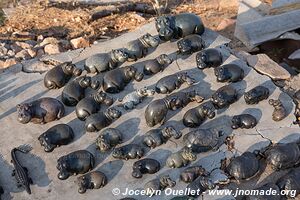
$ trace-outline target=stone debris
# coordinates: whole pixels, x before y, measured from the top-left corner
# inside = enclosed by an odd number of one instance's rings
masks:
[[[26,61],[22,63],[23,66],[22,71],[29,73],[34,73],[39,72],[37,73],[42,73],[49,70],[54,67],[53,65],[49,65],[36,59],[31,59],[33,60]]]
[[[77,38],[73,39],[70,41],[70,42],[73,48],[73,49],[82,48],[88,47],[90,44],[88,40],[82,37]]]
[[[7,59],[4,61],[0,60],[0,67],[1,71],[3,69],[5,69],[13,65],[17,64],[17,63],[16,59],[12,58],[8,59]]]
[[[57,54],[62,52],[62,49],[59,44],[48,44],[46,45],[45,45],[44,49],[45,53],[50,55]]]
[[[292,60],[300,59],[300,49],[297,50],[291,54],[288,58]]]

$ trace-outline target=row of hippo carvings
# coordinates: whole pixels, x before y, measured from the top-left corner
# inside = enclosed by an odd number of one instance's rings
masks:
[[[119,99],[118,105],[101,111],[102,104],[110,106],[115,102],[107,93],[117,93],[123,90],[131,80],[142,81],[143,77],[153,75],[164,70],[173,61],[167,55],[163,54],[154,59],[144,62],[143,72],[139,72],[134,66],[117,67],[126,61],[134,61],[147,55],[148,49],[157,47],[160,43],[159,39],[148,34],[128,43],[126,48],[114,50],[108,53],[97,54],[87,59],[85,63],[85,70],[89,73],[105,73],[102,81],[94,80],[88,76],[81,76],[82,71],[71,63],[63,63],[48,71],[44,78],[44,84],[49,90],[64,87],[61,95],[62,101],[48,97],[17,105],[18,119],[21,123],[25,124],[30,122],[42,124],[61,119],[64,115],[64,106],[76,106],[75,111],[79,120],[85,121],[85,128],[87,132],[101,131],[95,143],[100,152],[106,152],[112,150],[112,156],[117,159],[139,159],[132,166],[132,178],[142,178],[144,174],[155,174],[162,168],[160,162],[154,159],[144,158],[146,148],[155,148],[168,142],[169,139],[178,139],[182,137],[182,133],[171,126],[151,130],[145,133],[142,144],[132,144],[122,145],[123,139],[122,133],[117,128],[106,128],[114,121],[121,117],[122,113],[118,107],[122,107],[126,110],[134,109],[143,99],[156,93],[167,94],[164,98],[154,100],[150,102],[145,111],[145,119],[148,126],[162,125],[168,118],[168,112],[180,109],[194,101],[200,103],[197,107],[188,110],[184,115],[182,122],[186,127],[197,128],[206,120],[214,118],[216,114],[216,110],[226,108],[237,101],[238,91],[231,83],[241,81],[244,77],[244,70],[236,64],[230,64],[222,65],[224,59],[220,51],[216,48],[205,49],[205,45],[201,36],[204,31],[204,27],[200,18],[190,12],[173,16],[164,16],[156,18],[156,26],[160,39],[167,41],[173,39],[184,38],[177,42],[179,54],[191,54],[197,51],[196,62],[198,69],[214,68],[217,81],[229,83],[214,92],[209,100],[204,102],[204,98],[196,91],[192,90],[185,92],[173,92],[184,84],[193,85],[196,81],[187,74],[180,72],[164,77],[158,81],[153,89],[140,88],[126,95],[123,99]],[[276,170],[289,168],[297,166],[300,160],[300,143],[295,142],[288,144],[273,144],[263,150],[255,152],[246,152],[239,156],[232,159],[224,169],[228,176],[238,180],[248,179],[256,175],[259,170],[259,160],[263,159]],[[58,178],[64,180],[73,175],[84,174],[78,178],[79,193],[85,193],[87,189],[97,189],[105,186],[108,180],[105,174],[99,171],[92,171],[95,166],[95,156],[87,150],[79,150],[61,157],[57,160]],[[171,168],[178,168],[186,166],[197,158],[197,154],[217,149],[224,141],[222,131],[198,128],[183,136],[184,148],[170,155],[166,161],[166,165]],[[51,152],[56,148],[62,145],[67,145],[73,141],[74,137],[73,129],[65,124],[59,124],[52,127],[40,135],[38,139],[46,152]],[[212,182],[209,172],[200,166],[187,167],[181,174],[180,179],[188,184],[187,188],[198,189],[202,192],[215,187],[216,183]],[[17,180],[18,186],[23,186],[30,195],[30,186],[32,182],[28,175],[27,169],[23,167],[17,158],[17,150],[26,153],[25,149],[15,148],[11,152],[13,164],[15,168],[14,173]],[[288,174],[271,186],[278,190],[295,189],[300,193],[300,169],[293,168]],[[263,86],[257,86],[245,93],[244,98],[247,105],[257,104],[269,97],[269,89]],[[232,117],[232,129],[244,128],[249,129],[255,127],[258,122],[256,118],[249,114],[241,114]],[[145,184],[146,191],[162,190],[168,187],[174,187],[176,183],[167,175],[152,180]],[[280,100],[269,99],[269,104],[274,107],[273,120],[279,121],[286,117],[287,113]],[[296,119],[294,123],[300,125],[300,90],[295,95],[294,100],[297,106],[295,112]],[[85,97],[85,91],[88,87],[98,91],[93,94]]]

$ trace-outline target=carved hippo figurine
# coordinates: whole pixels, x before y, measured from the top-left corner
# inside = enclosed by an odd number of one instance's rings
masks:
[[[101,91],[90,95],[80,100],[76,106],[75,112],[77,116],[77,118],[83,121],[85,121],[87,117],[91,115],[92,114],[96,113],[100,110],[101,106],[101,104],[105,104],[105,105],[109,106],[113,104],[113,99],[110,97],[105,93]]]
[[[185,182],[186,183],[190,183],[194,181],[194,180],[200,176],[207,176],[208,174],[208,172],[201,166],[192,166],[185,169],[185,170],[181,172],[180,177],[181,181]]]
[[[278,99],[279,100],[270,99],[268,103],[274,107],[274,110],[272,114],[272,119],[275,121],[280,121],[286,117],[287,116],[287,112],[281,101]]]
[[[81,77],[79,77],[67,83],[62,92],[61,99],[62,97],[62,102],[67,106],[76,106],[79,101],[85,97],[85,92],[86,88],[91,87],[92,89],[96,89],[99,87],[100,83],[97,81],[92,81],[91,77],[83,76]]]
[[[77,178],[77,182],[79,187],[77,191],[81,194],[85,193],[87,189],[98,189],[104,187],[107,183],[108,182],[107,178],[105,174],[99,171],[94,171],[87,173]]]
[[[144,64],[143,71],[145,75],[152,75],[162,71],[169,65],[174,61],[169,57],[169,56],[165,54],[161,54],[161,55],[154,59],[151,59],[144,62]]]
[[[101,130],[101,131],[99,135],[96,140],[96,144],[97,148],[98,149],[102,152],[105,152],[109,150],[117,145],[122,143],[122,135],[120,131],[118,129],[114,128],[108,128]]]
[[[235,64],[227,64],[215,68],[214,71],[215,75],[216,75],[218,83],[219,82],[237,82],[243,79],[244,77],[244,71],[242,68]]]
[[[167,41],[172,39],[176,39],[184,37],[191,34],[195,34],[202,35],[204,31],[204,26],[200,17],[194,14],[190,13],[182,13],[172,16],[161,16],[157,18],[155,22],[156,28],[159,34],[160,39]]]
[[[300,90],[298,90],[294,95],[293,100],[296,106],[295,105],[295,109],[294,113],[296,120],[292,123],[294,124],[298,124],[300,127]]]
[[[122,159],[126,160],[133,159],[139,159],[143,157],[144,155],[144,151],[143,147],[137,144],[128,144],[121,147],[115,148],[113,151],[112,156],[117,159]]]
[[[147,107],[145,111],[145,116],[146,122],[149,127],[153,127],[157,124],[161,124],[162,125],[166,120],[166,118],[168,110],[176,110],[184,107],[189,103],[193,101],[195,101],[199,103],[203,101],[205,99],[204,98],[198,95],[196,91],[190,91],[188,92],[177,92],[170,95],[162,99],[158,99],[151,102]]]
[[[199,51],[205,48],[205,42],[203,41],[201,36],[197,34],[194,34],[186,36],[184,38],[177,42],[177,46],[180,54],[191,54],[195,52]]]
[[[128,83],[133,79],[137,81],[141,81],[143,78],[143,74],[138,72],[136,68],[132,66],[124,66],[126,67],[119,68],[109,71],[104,75],[102,85],[104,91],[110,93],[118,93],[123,90]]]
[[[215,184],[213,182],[209,177],[204,176],[200,176],[197,178],[192,182],[187,185],[187,190],[190,191],[198,191],[196,192],[191,192],[187,195],[190,196],[195,197],[199,196],[204,192],[207,190],[211,190],[215,188]]]
[[[60,146],[62,145],[66,145],[72,142],[74,138],[74,134],[72,128],[66,124],[57,124],[49,129],[38,137],[38,139],[40,142],[41,146],[43,146],[45,152],[52,152],[55,148]]]
[[[83,150],[80,150],[73,152],[61,157],[57,160],[57,168],[59,171],[58,177],[60,180],[64,180],[68,178],[68,177],[72,175],[83,174],[93,169],[94,168],[95,160],[93,154],[92,155],[89,151]]]
[[[268,98],[269,96],[269,89],[263,86],[256,86],[256,87],[245,93],[244,96],[245,102],[250,105],[252,104],[256,104],[263,100]]]
[[[143,141],[145,145],[151,148],[154,148],[163,144],[167,142],[170,138],[179,139],[182,135],[182,133],[181,132],[176,130],[173,126],[168,126],[162,129],[153,129],[149,131],[146,133]]]
[[[231,104],[238,100],[237,99],[238,95],[236,89],[230,85],[226,85],[220,88],[213,94],[211,99],[215,107],[215,108],[220,109],[224,108],[229,107],[230,103]]]
[[[196,54],[196,59],[197,67],[200,69],[208,68],[212,67],[214,68],[220,66],[223,62],[223,57],[221,53],[218,49],[214,48],[209,48],[211,49],[205,49]]]
[[[115,50],[110,51],[112,52],[107,53],[103,53],[94,55],[86,59],[85,64],[85,70],[89,73],[98,73],[113,69],[117,67],[123,63],[128,60],[129,55],[123,50],[119,49]]]
[[[104,128],[110,125],[113,121],[117,119],[122,115],[121,111],[118,110],[114,108],[110,108],[103,112],[94,113],[88,117],[87,118],[85,122],[85,127],[86,131],[90,132],[94,132],[99,131]]]
[[[161,190],[161,191],[168,187],[171,188],[175,186],[176,185],[176,181],[173,181],[170,177],[169,175],[165,175],[158,178],[154,179],[150,181],[145,184],[144,189],[146,191],[146,195],[152,196],[157,192],[155,191]]]
[[[70,62],[67,62],[60,64],[51,69],[45,74],[44,79],[44,84],[46,88],[51,89],[57,89],[62,87],[70,80],[72,76],[80,76],[82,72],[82,70],[75,67],[75,65]]]
[[[58,120],[64,116],[65,110],[64,105],[58,100],[53,98],[47,97],[46,97],[27,103],[19,104],[17,105],[18,121],[24,124],[31,122],[36,123],[44,124],[55,120]]]
[[[211,101],[206,101],[208,102],[203,103],[200,105],[187,111],[184,115],[183,118],[183,124],[187,127],[195,128],[196,127],[200,126],[207,118],[211,119],[215,117],[215,108],[212,103]]]
[[[159,44],[159,40],[148,33],[147,33],[136,40],[131,41],[128,43],[127,44],[125,48],[125,51],[128,55],[128,61],[135,61],[147,55],[149,47],[150,48],[156,48]]]
[[[123,99],[119,99],[119,100],[121,103],[117,105],[123,107],[127,110],[133,109],[134,108],[143,101],[144,98],[148,96],[153,96],[155,93],[156,92],[152,89],[148,89],[147,87],[143,87],[143,88],[138,89],[126,95]]]
[[[187,73],[176,73],[178,74],[169,75],[162,78],[156,83],[155,89],[157,93],[168,94],[179,88],[180,88],[181,85],[186,82],[189,85],[191,85],[195,83],[195,80],[188,75]]]
[[[285,190],[286,191],[290,191],[285,195],[292,199],[296,199],[300,192],[300,171],[299,166],[298,168],[294,168],[290,170],[287,174],[283,175],[282,177],[277,180],[276,184],[280,189],[281,191]]]
[[[239,114],[241,115],[237,115],[233,116],[232,121],[231,119],[232,123],[231,128],[234,129],[242,128],[243,129],[249,129],[253,128],[257,125],[257,121],[255,117],[249,114]]]
[[[148,158],[147,158],[136,161],[133,165],[132,177],[133,176],[135,178],[142,178],[143,174],[153,174],[159,171],[160,169],[160,164],[157,160]]]
[[[191,148],[184,147],[179,151],[170,155],[167,159],[166,161],[166,165],[170,168],[178,168],[183,167],[187,165],[192,161],[195,161],[197,157],[193,152]]]

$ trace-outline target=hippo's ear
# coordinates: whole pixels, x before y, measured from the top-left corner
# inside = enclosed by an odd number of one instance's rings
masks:
[[[21,104],[17,104],[16,108],[19,108],[17,109],[21,108],[22,105]]]

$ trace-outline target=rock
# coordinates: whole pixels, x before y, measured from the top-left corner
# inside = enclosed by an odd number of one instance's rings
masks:
[[[27,50],[25,49],[23,49],[23,50],[17,53],[16,53],[15,57],[22,60],[26,60],[31,58],[31,57]]]
[[[30,58],[34,58],[37,54],[36,50],[32,48],[28,49],[27,50],[28,54],[32,57]]]
[[[8,51],[4,46],[0,46],[0,57],[2,57],[6,55]]]
[[[67,49],[72,49],[72,45],[71,45],[70,41],[66,40],[61,40],[59,41],[63,49],[69,50]]]
[[[38,49],[36,55],[37,59],[38,58],[42,57],[45,53],[43,49]]]
[[[61,52],[62,52],[62,50],[59,44],[47,44],[44,48],[45,53],[50,55],[57,54]]]
[[[15,43],[14,42],[11,46],[10,44],[10,48],[13,52],[14,51],[15,54],[23,50],[24,49]]]
[[[33,47],[33,46],[27,43],[23,42],[16,41],[18,42],[15,43],[23,49],[28,49]]]
[[[36,59],[31,59],[33,60],[26,61],[22,63],[23,65],[23,71],[29,73],[34,73],[36,72],[41,73],[49,70],[54,67],[53,65],[49,65]]]
[[[43,35],[39,35],[37,38],[37,39],[38,42],[42,42],[44,40],[44,36]]]
[[[255,69],[261,73],[270,77],[271,79],[276,80],[282,80],[289,79],[291,76],[288,71],[272,60],[265,54],[256,54],[258,55],[253,55],[248,57],[247,60],[248,64]]]
[[[15,54],[13,50],[8,50],[7,55],[7,56],[11,57],[15,56]]]
[[[300,59],[300,49],[297,50],[291,54],[288,58],[289,59],[293,60]]]
[[[89,46],[90,44],[88,40],[82,37],[80,37],[78,38],[72,39],[70,42],[73,48],[75,49],[80,48],[84,48]]]
[[[52,37],[48,37],[44,39],[39,45],[40,46],[44,46],[48,44],[59,44],[59,42],[56,38]]]
[[[26,43],[32,46],[32,47],[37,45],[37,41],[33,40],[29,40],[24,42]]]
[[[0,59],[0,69],[5,69],[13,65],[17,64],[17,63],[16,59],[12,58],[8,59],[4,61],[1,61]]]
[[[236,22],[236,20],[234,19],[230,19],[228,18],[226,19],[227,18],[223,19],[220,23],[217,28],[218,31],[223,30],[235,24]]]

